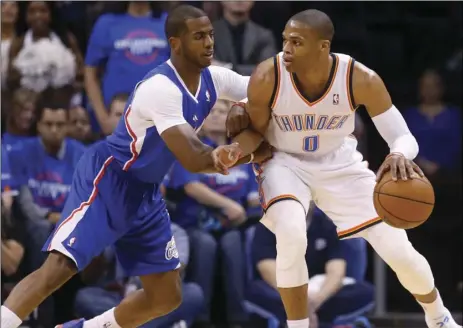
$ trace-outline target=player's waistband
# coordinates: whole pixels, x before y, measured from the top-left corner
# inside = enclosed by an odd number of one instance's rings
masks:
[[[96,162],[105,162],[108,158],[112,157],[114,158],[108,166],[107,170],[108,169],[125,179],[137,181],[139,183],[143,183],[139,179],[135,178],[132,174],[128,172],[123,170],[123,166],[113,155],[106,140],[101,140],[90,146],[87,151],[86,155],[90,157],[95,157]]]

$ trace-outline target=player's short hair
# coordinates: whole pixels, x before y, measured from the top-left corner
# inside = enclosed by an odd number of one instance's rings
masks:
[[[297,21],[305,24],[309,26],[316,31],[319,35],[321,39],[332,41],[335,31],[334,26],[329,16],[323,12],[315,9],[309,9],[311,10],[306,10],[298,13],[291,17],[290,21],[291,20]]]
[[[205,12],[193,6],[189,5],[180,5],[172,10],[168,15],[165,24],[165,33],[167,38],[174,37],[179,37],[185,31],[186,27],[185,21],[189,19],[194,19],[203,17],[207,16]]]

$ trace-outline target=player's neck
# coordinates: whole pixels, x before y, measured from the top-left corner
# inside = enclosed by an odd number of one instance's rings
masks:
[[[189,90],[190,90],[194,95],[198,87],[201,71],[201,69],[185,61],[178,58],[177,56],[173,55],[170,59],[172,64],[179,75]]]
[[[333,60],[331,56],[325,58],[321,58],[316,64],[308,66],[303,72],[297,72],[296,74],[299,81],[304,87],[310,86],[311,87],[319,85],[324,87],[329,78],[331,69],[333,64]]]

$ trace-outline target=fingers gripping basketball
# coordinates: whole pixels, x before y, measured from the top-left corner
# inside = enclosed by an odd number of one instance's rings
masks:
[[[430,182],[424,177],[417,177],[413,179],[393,181],[390,172],[386,172],[383,177],[376,185],[374,192],[374,206],[379,216],[388,224],[394,227],[404,229],[412,229],[422,224],[428,219],[434,208],[435,197],[433,188]]]

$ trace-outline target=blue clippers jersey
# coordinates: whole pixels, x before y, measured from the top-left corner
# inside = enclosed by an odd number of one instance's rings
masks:
[[[129,172],[138,179],[145,182],[160,184],[175,160],[174,156],[170,151],[158,133],[156,128],[153,123],[147,125],[146,121],[141,121],[138,117],[136,125],[130,117],[131,113],[130,105],[133,99],[135,91],[133,91],[129,99],[124,114],[112,135],[107,137],[107,142],[112,155],[122,166],[124,170]],[[197,95],[197,101],[192,97],[179,80],[173,68],[166,62],[148,73],[143,80],[144,81],[158,74],[164,75],[174,83],[179,89],[183,96],[182,108],[185,120],[195,129],[199,128],[217,100],[217,93],[213,83],[211,74],[208,68],[204,69],[201,73],[201,84],[200,89]]]

